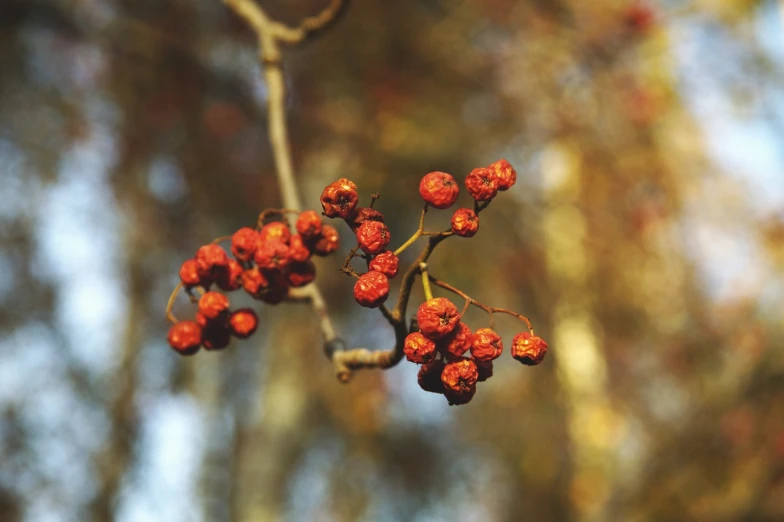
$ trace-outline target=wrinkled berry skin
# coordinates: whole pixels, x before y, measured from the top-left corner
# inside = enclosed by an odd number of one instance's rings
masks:
[[[242,276],[244,269],[235,259],[229,259],[227,268],[217,279],[217,283],[219,288],[224,291],[233,291],[242,288]]]
[[[291,236],[289,244],[289,255],[292,261],[301,262],[307,261],[311,257],[311,252],[305,243],[303,238],[299,233]]]
[[[226,348],[230,342],[231,331],[228,324],[224,323],[209,323],[202,331],[202,344],[206,350],[214,351]]]
[[[476,360],[481,361],[491,361],[499,357],[503,350],[503,345],[501,337],[493,330],[489,328],[480,328],[474,333],[472,341],[471,350],[472,357]]]
[[[199,267],[198,263],[195,259],[185,260],[181,266],[179,272],[179,276],[181,281],[186,288],[190,288],[201,284],[201,278],[199,274]]]
[[[511,351],[513,358],[528,366],[532,366],[540,364],[544,359],[549,345],[541,338],[537,336],[533,336],[528,332],[524,332],[516,335],[513,339]]]
[[[464,402],[468,402],[475,392],[476,384],[478,380],[478,372],[476,364],[472,360],[463,358],[457,361],[448,363],[444,368],[441,375],[441,380],[444,385],[445,391],[451,404],[462,404],[459,399],[469,398]]]
[[[247,262],[253,259],[256,249],[259,234],[254,229],[247,227],[242,227],[233,234],[231,242],[231,250],[236,259],[240,261]]]
[[[499,187],[498,181],[494,171],[488,168],[477,168],[472,170],[466,178],[466,187],[470,195],[477,201],[487,201],[493,199],[497,194]]]
[[[254,258],[257,265],[261,270],[271,272],[282,272],[288,266],[290,259],[289,247],[283,242],[279,240],[271,240],[269,241],[259,242]]]
[[[422,365],[418,373],[417,380],[420,387],[425,391],[435,393],[444,394],[444,385],[441,379],[441,375],[445,367],[445,363],[440,360],[436,360]]]
[[[358,202],[357,185],[345,178],[342,178],[327,186],[322,193],[320,200],[324,211],[324,215],[330,218],[334,218],[339,217],[345,219],[350,218],[357,206]]]
[[[375,221],[365,221],[357,230],[356,234],[358,243],[364,252],[371,255],[375,255],[380,253],[385,250],[391,240],[391,236],[389,230],[383,222]]]
[[[474,386],[464,390],[460,392],[455,392],[455,391],[445,387],[444,394],[447,399],[450,406],[462,405],[466,404],[471,401],[476,393],[477,388]]]
[[[278,240],[288,245],[291,237],[291,233],[287,224],[280,222],[270,222],[262,227],[259,233],[259,241],[256,245],[260,245],[265,242],[269,242],[274,240]]]
[[[500,159],[491,164],[488,168],[493,171],[498,182],[498,191],[505,191],[512,187],[516,183],[517,175],[516,171],[506,159]]]
[[[375,308],[385,302],[389,294],[389,283],[387,278],[384,274],[374,271],[369,271],[358,279],[354,287],[354,295],[356,300],[361,306],[369,308]]]
[[[380,272],[387,276],[389,279],[393,278],[398,274],[399,268],[399,259],[392,251],[384,251],[376,256],[369,264],[369,269]]]
[[[217,319],[229,309],[229,300],[225,295],[219,292],[205,292],[200,298],[198,303],[199,313],[200,313],[209,320]]]
[[[244,290],[252,297],[256,299],[261,299],[264,294],[270,290],[271,286],[269,278],[256,267],[245,271],[242,278]]]
[[[477,233],[479,226],[479,217],[472,209],[466,208],[461,208],[456,210],[451,219],[451,228],[452,232],[461,237],[472,237]]]
[[[382,213],[374,209],[367,207],[357,208],[355,212],[347,222],[353,232],[355,232],[365,221],[378,221],[383,222],[384,218]]]
[[[298,288],[306,285],[310,283],[315,279],[316,273],[316,268],[313,262],[309,261],[291,263],[288,270],[287,277],[288,282],[291,287]]]
[[[419,364],[425,364],[431,362],[435,357],[437,352],[435,342],[429,339],[419,332],[413,332],[406,337],[404,343],[404,353],[409,361]]]
[[[295,227],[298,234],[305,238],[314,239],[321,235],[323,226],[320,217],[317,212],[311,210],[300,213],[296,222]]]
[[[167,338],[169,344],[176,352],[182,355],[192,355],[199,351],[202,340],[202,329],[196,322],[187,320],[177,322],[170,328]]]
[[[454,177],[447,173],[437,171],[427,174],[421,179],[419,189],[420,195],[427,204],[437,209],[446,209],[453,205],[457,199],[459,192],[459,186]]]
[[[417,312],[417,320],[419,329],[423,334],[432,339],[437,340],[446,336],[454,330],[460,320],[460,317],[457,309],[451,301],[443,297],[439,297],[427,301],[420,306]]]
[[[237,310],[231,314],[229,321],[229,326],[231,333],[236,337],[243,339],[250,337],[257,329],[259,321],[255,311],[249,308],[246,308]]]
[[[471,330],[465,323],[460,322],[452,332],[438,342],[437,345],[440,352],[449,358],[455,358],[463,356],[471,347],[473,338]]]
[[[483,382],[493,376],[493,365],[492,361],[478,361],[474,360],[477,367],[478,375],[478,382]]]
[[[203,283],[207,281],[212,281],[219,276],[221,271],[225,269],[228,263],[228,256],[225,250],[218,245],[211,244],[200,247],[197,252],[195,258],[197,262],[200,276]]]
[[[321,237],[313,244],[312,253],[318,256],[326,256],[334,252],[339,246],[339,236],[337,230],[333,227],[329,225],[324,225],[323,228]]]

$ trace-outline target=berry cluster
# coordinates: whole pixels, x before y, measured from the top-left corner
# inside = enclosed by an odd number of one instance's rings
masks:
[[[174,323],[169,332],[168,341],[173,349],[183,355],[193,355],[202,346],[208,350],[218,350],[227,347],[232,335],[244,339],[252,335],[258,327],[258,317],[252,309],[247,308],[231,311],[228,297],[223,293],[242,289],[253,298],[274,305],[286,300],[290,289],[304,286],[315,280],[316,270],[310,256],[326,256],[338,248],[338,233],[333,227],[323,224],[319,215],[313,211],[298,212],[293,234],[284,216],[284,211],[264,211],[259,218],[260,226],[256,229],[245,226],[223,240],[230,240],[232,257],[217,242],[199,247],[194,258],[184,261],[179,272],[182,287],[190,294],[195,290],[200,294],[195,320],[175,321],[171,315],[171,299],[167,313]],[[274,220],[263,224],[268,216],[274,216]]]

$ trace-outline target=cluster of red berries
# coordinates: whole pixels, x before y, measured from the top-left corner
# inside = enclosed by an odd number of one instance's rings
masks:
[[[208,244],[199,248],[194,258],[185,261],[181,266],[179,274],[182,285],[189,293],[195,288],[201,292],[195,321],[188,320],[176,322],[169,331],[168,340],[173,349],[182,355],[193,355],[202,346],[210,351],[226,348],[232,335],[239,338],[247,338],[255,332],[258,325],[258,316],[249,308],[231,311],[228,297],[219,291],[210,289],[214,286],[225,292],[242,289],[253,298],[274,305],[286,299],[290,289],[307,285],[315,279],[316,271],[311,255],[325,256],[335,251],[339,244],[337,231],[331,226],[322,224],[320,216],[315,211],[306,211],[298,214],[295,226],[296,233],[292,233],[288,222],[279,214],[280,220],[267,223],[258,230],[248,227],[239,228],[231,237],[231,249],[234,259],[218,244]]]
[[[463,322],[456,307],[449,299],[438,297],[426,301],[418,309],[416,317],[419,331],[410,333],[405,339],[404,354],[409,361],[422,365],[418,374],[418,383],[423,390],[436,393],[444,394],[451,405],[465,404],[475,396],[477,383],[485,381],[493,375],[493,361],[499,357],[503,351],[502,338],[492,328],[481,328],[474,332]],[[526,365],[536,365],[542,362],[546,354],[548,346],[544,340],[526,331],[514,336],[512,343],[512,357]]]

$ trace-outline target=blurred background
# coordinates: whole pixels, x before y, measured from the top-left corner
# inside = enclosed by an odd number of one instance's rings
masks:
[[[167,346],[164,307],[180,265],[200,244],[254,222],[261,208],[280,206],[266,127],[266,96],[253,35],[219,0],[1,0],[0,16],[0,521],[125,521],[784,521],[784,3],[759,0],[626,1],[614,0],[357,1],[327,34],[285,54],[289,120],[298,183],[307,206],[317,208],[321,188],[340,176],[355,180],[366,200],[376,190],[397,245],[417,227],[419,178],[434,169],[462,178],[474,167],[505,157],[519,170],[518,184],[495,201],[474,240],[447,240],[432,258],[431,272],[483,301],[527,314],[551,348],[542,366],[527,368],[508,357],[509,342],[522,325],[502,316],[497,324],[508,348],[470,405],[449,408],[444,398],[418,389],[415,365],[404,362],[389,371],[361,371],[348,386],[336,382],[311,311],[300,305],[261,307],[260,333],[221,352],[180,358]],[[394,335],[377,311],[361,309],[352,301],[352,281],[336,271],[352,242],[346,227],[340,255],[319,260],[320,282],[342,334],[352,346],[388,348]],[[293,24],[324,6],[324,0],[263,0],[271,16]],[[451,213],[429,215],[430,229],[443,228]],[[174,310],[183,317],[194,312],[183,297]],[[473,329],[487,325],[481,313],[467,319]]]

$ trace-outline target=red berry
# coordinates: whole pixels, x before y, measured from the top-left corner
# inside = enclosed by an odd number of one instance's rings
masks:
[[[203,294],[199,300],[198,307],[201,314],[209,320],[217,319],[229,309],[229,300],[225,295],[219,292],[210,291]]]
[[[217,282],[219,288],[224,291],[233,291],[242,288],[242,276],[244,269],[235,259],[229,259],[227,269],[218,277]]]
[[[201,278],[199,274],[199,267],[197,261],[193,259],[184,261],[179,270],[179,276],[181,281],[186,288],[190,288],[201,284]]]
[[[170,329],[168,333],[167,339],[171,347],[181,355],[193,355],[200,349],[202,332],[201,328],[196,322],[187,320],[175,323]]]
[[[471,353],[474,359],[481,361],[490,361],[499,357],[503,350],[503,345],[501,337],[494,331],[489,328],[480,328],[475,333],[472,340]]]
[[[258,317],[254,310],[247,308],[240,309],[232,313],[229,320],[229,325],[231,333],[236,337],[244,339],[250,337],[257,330],[258,324]]]
[[[507,160],[503,159],[500,159],[491,164],[488,168],[494,172],[497,180],[498,180],[498,191],[505,191],[512,187],[516,182],[517,174],[515,170]]]
[[[453,358],[462,356],[471,348],[472,340],[472,333],[470,328],[463,322],[459,322],[452,332],[438,342],[438,350],[446,356]]]
[[[324,215],[330,218],[339,217],[345,219],[350,218],[358,203],[357,185],[345,178],[342,178],[337,181],[327,186],[322,193],[320,200],[324,211]]]
[[[323,226],[319,214],[312,210],[308,210],[299,214],[295,227],[298,233],[303,237],[313,239],[321,235]]]
[[[304,286],[312,282],[315,278],[316,272],[316,268],[312,261],[296,262],[290,264],[287,275],[287,279],[290,286],[296,288]]]
[[[198,266],[199,274],[203,283],[207,281],[211,281],[217,278],[220,274],[228,265],[228,256],[225,250],[218,245],[210,244],[199,248],[195,256]]]
[[[392,251],[384,251],[376,256],[369,264],[369,269],[382,273],[389,278],[393,278],[398,274],[399,268],[399,259]]]
[[[219,350],[227,347],[230,341],[230,336],[231,332],[229,326],[224,321],[219,323],[210,323],[203,329],[202,340],[202,344],[204,348],[211,351],[215,350]]]
[[[375,308],[385,302],[389,294],[389,283],[387,278],[384,274],[374,271],[370,271],[359,277],[354,287],[354,295],[356,300],[362,307]]]
[[[383,214],[377,210],[367,207],[361,207],[363,208],[358,208],[347,222],[353,232],[366,221],[384,221]]]
[[[321,237],[313,244],[312,252],[316,255],[321,256],[325,256],[330,254],[339,248],[339,236],[337,230],[333,227],[329,225],[324,225],[323,228]]]
[[[451,219],[451,230],[457,235],[463,237],[473,237],[478,230],[479,224],[479,217],[472,209],[466,208],[461,208],[456,210]]]
[[[462,358],[460,360],[448,363],[444,368],[441,375],[441,379],[451,404],[457,404],[459,400],[468,397],[468,401],[473,396],[478,378],[478,372],[476,364],[471,359]]]
[[[485,201],[493,199],[498,192],[499,184],[494,171],[487,168],[476,168],[471,171],[466,179],[466,186],[469,193],[476,201]]]
[[[431,172],[423,177],[420,182],[419,191],[421,196],[426,203],[435,208],[440,209],[445,209],[454,204],[457,199],[459,192],[459,187],[454,177],[449,174],[442,172]]]
[[[289,254],[292,261],[303,262],[308,260],[311,256],[311,252],[304,242],[303,238],[299,233],[291,236],[289,247]]]
[[[436,343],[419,332],[413,332],[406,337],[404,343],[404,352],[408,360],[418,364],[429,363],[436,357]]]
[[[511,353],[514,358],[524,364],[531,366],[540,364],[544,359],[549,345],[540,337],[531,335],[528,331],[516,335],[513,339]]]
[[[286,223],[278,222],[270,222],[262,227],[259,233],[259,240],[257,243],[257,247],[265,242],[269,242],[274,240],[278,240],[288,245],[291,235],[290,229]]]
[[[231,242],[231,250],[236,259],[245,262],[252,260],[255,253],[258,237],[258,232],[251,228],[247,227],[242,227],[233,234]]]
[[[288,246],[282,241],[277,239],[273,239],[268,241],[259,241],[254,260],[259,268],[264,271],[273,272],[281,272],[288,266],[290,259],[290,251]]]
[[[478,372],[478,382],[483,382],[493,376],[493,361],[479,361],[475,360]]]
[[[444,394],[447,399],[450,406],[468,404],[466,403],[470,402],[476,393],[476,386],[473,386],[462,391],[458,392],[452,390],[445,387]]]
[[[417,377],[418,383],[422,389],[429,392],[443,394],[444,392],[444,387],[441,376],[445,366],[444,362],[440,360],[435,360],[421,366]]]
[[[368,254],[373,255],[381,253],[388,245],[391,239],[390,233],[384,222],[374,221],[366,221],[357,229],[356,234],[358,243],[363,251]]]
[[[439,297],[428,300],[419,307],[417,313],[417,318],[418,326],[421,332],[428,337],[435,340],[443,338],[454,330],[460,320],[460,317],[457,309],[451,301],[443,297]]]

